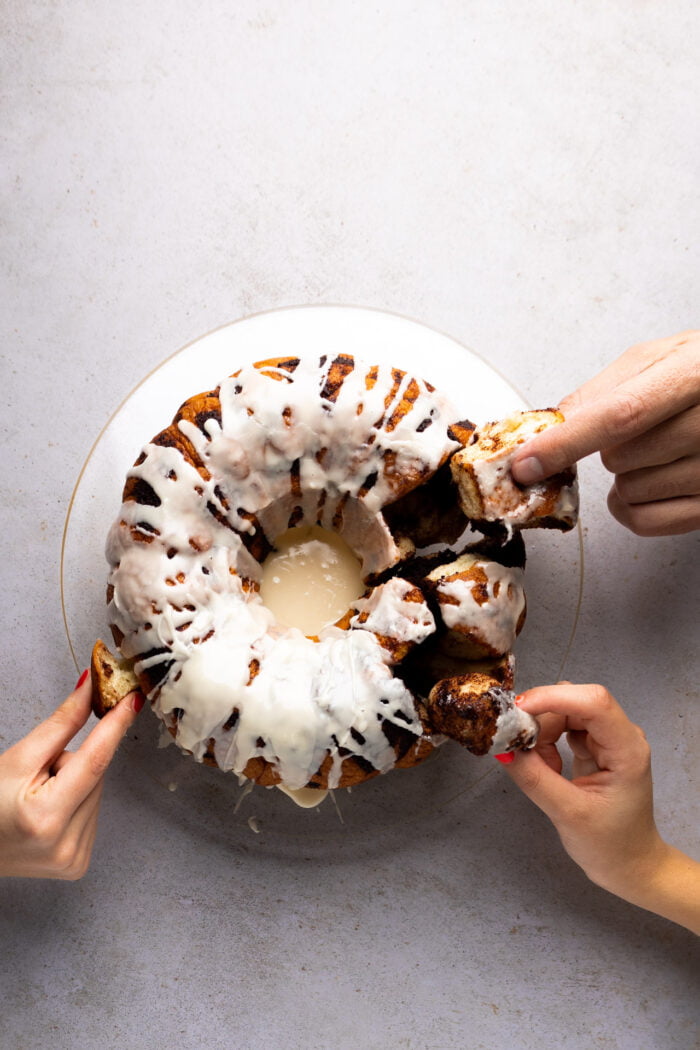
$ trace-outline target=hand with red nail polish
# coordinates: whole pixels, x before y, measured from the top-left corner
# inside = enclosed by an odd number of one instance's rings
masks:
[[[700,528],[700,331],[686,331],[672,337],[634,345],[600,373],[564,399],[559,406],[565,417],[565,422],[549,428],[522,445],[513,460],[512,473],[516,482],[527,486],[559,472],[591,453],[599,452],[604,466],[615,478],[608,499],[608,509],[621,524],[642,537],[685,533]]]
[[[540,721],[540,733],[533,751],[518,753],[507,767],[508,775],[552,821],[568,854],[596,884],[632,903],[666,917],[700,934],[700,864],[663,841],[654,821],[650,750],[643,731],[631,722],[615,699],[600,685],[576,685],[568,682],[527,691],[519,705]],[[571,780],[562,775],[563,763],[557,744],[565,733],[573,756]]]
[[[65,749],[87,721],[91,712],[91,687],[89,672],[85,670],[71,695],[47,719],[0,756],[0,876],[78,879],[87,871],[97,828],[97,821],[105,773],[117,747],[143,705],[143,697],[137,693],[130,694],[101,720],[73,752]]]

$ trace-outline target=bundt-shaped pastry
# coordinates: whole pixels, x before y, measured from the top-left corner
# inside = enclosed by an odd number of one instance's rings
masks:
[[[569,530],[576,524],[578,509],[578,491],[575,468],[571,468],[542,482],[526,487],[516,484],[511,473],[511,465],[517,448],[534,435],[551,426],[564,421],[564,417],[557,408],[513,413],[504,421],[488,423],[474,431],[468,443],[451,458],[450,467],[459,489],[460,502],[465,515],[475,523],[499,523],[511,528],[545,527]]]
[[[463,548],[466,528],[504,519],[509,528],[572,521],[572,487],[518,492],[519,504],[509,498],[507,442],[546,423],[540,418],[511,420],[476,433],[468,421],[456,422],[448,401],[429,384],[396,368],[365,365],[345,354],[334,358],[275,358],[241,369],[215,389],[185,401],[170,424],[146,445],[126,478],[121,511],[108,536],[108,616],[122,658],[180,748],[201,760],[266,786],[278,785],[288,791],[353,785],[390,769],[415,765],[449,735],[477,754],[533,745],[535,724],[512,704],[513,667],[512,644],[524,620],[524,547],[518,534],[503,547],[492,539]],[[366,590],[339,620],[312,636],[278,622],[259,596],[262,564],[280,536],[296,526],[317,526],[339,533],[360,560]],[[415,549],[438,543],[444,551],[430,557]]]
[[[394,538],[382,510],[431,478],[461,444],[447,433],[451,415],[446,399],[428,384],[395,368],[365,366],[347,356],[319,359],[279,358],[242,369],[213,391],[187,400],[172,423],[146,446],[126,479],[121,512],[110,533],[106,552],[112,567],[108,588],[109,616],[116,642],[129,660],[154,708],[183,750],[264,785],[281,783],[288,788],[346,786],[430,751],[409,687],[392,669],[405,653],[435,630],[434,620],[420,592],[404,580],[389,580],[356,603],[340,626],[328,626],[313,639],[277,622],[259,597],[260,566],[279,534],[296,525],[317,524],[338,532],[359,557],[367,582],[388,571],[414,552],[408,537]]]

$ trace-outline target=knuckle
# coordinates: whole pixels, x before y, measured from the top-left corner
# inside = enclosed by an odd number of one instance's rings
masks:
[[[45,811],[34,805],[25,803],[17,808],[15,819],[17,829],[22,838],[34,843],[50,846],[59,839],[62,831],[62,823],[59,817],[54,813]]]
[[[647,511],[644,504],[634,505],[628,507],[627,520],[623,522],[632,533],[642,538],[648,538],[653,537],[659,534],[659,527],[654,521]]]
[[[591,703],[601,714],[606,714],[613,710],[615,702],[612,696],[604,686],[597,684],[589,686],[590,693],[589,694]]]
[[[78,851],[73,843],[67,841],[58,846],[53,855],[52,864],[55,874],[60,878],[66,881],[75,881],[83,877],[87,871],[89,863],[89,855],[85,855],[84,851]]]
[[[111,749],[103,745],[93,747],[90,752],[88,760],[91,774],[96,778],[102,778],[108,769],[112,755]]]
[[[651,767],[651,748],[644,730],[640,726],[634,725],[634,737],[637,755],[639,759],[642,772],[646,773]]]
[[[590,816],[587,805],[581,801],[575,800],[566,803],[561,810],[558,819],[558,824],[565,826],[574,827],[581,829],[587,824]]]
[[[51,727],[56,729],[59,733],[69,732],[71,737],[73,736],[82,728],[83,720],[73,704],[66,702],[49,715],[46,721]]]
[[[614,406],[614,411],[618,433],[631,436],[643,429],[645,420],[649,414],[649,406],[646,399],[633,391],[626,390],[618,394]]]
[[[635,479],[624,473],[622,474],[617,474],[615,478],[615,488],[620,499],[625,503],[632,503],[636,494],[638,494],[638,485],[635,485]],[[609,465],[607,469],[612,469]]]
[[[608,497],[608,508],[613,517],[622,525],[634,534],[641,537],[650,537],[656,535],[657,531],[651,520],[647,509],[649,504],[631,504],[624,501],[619,495],[615,486]]]
[[[613,474],[620,474],[624,467],[624,460],[618,446],[616,446],[600,451],[600,457],[601,461],[606,470]]]
[[[528,764],[528,766],[520,771],[520,788],[527,794],[536,794],[541,782],[541,775],[537,769]]]

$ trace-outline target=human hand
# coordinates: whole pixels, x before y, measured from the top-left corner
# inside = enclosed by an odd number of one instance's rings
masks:
[[[567,852],[594,883],[630,902],[667,918],[700,935],[700,864],[662,840],[655,825],[649,747],[642,730],[631,722],[615,699],[600,685],[561,684],[530,690],[517,700],[522,709],[539,718],[541,729],[535,749],[501,756],[513,781],[552,821]],[[561,775],[562,762],[556,743],[565,732],[573,753],[572,780]]]
[[[507,769],[514,782],[551,819],[568,854],[594,882],[616,893],[642,875],[642,870],[655,860],[663,846],[654,822],[650,751],[642,730],[631,722],[618,703],[602,686],[562,683],[525,692],[519,706],[539,719],[541,730],[534,750],[517,753]],[[562,759],[556,745],[565,732],[573,755],[572,780],[561,775]]]
[[[99,722],[75,751],[64,750],[90,716],[91,690],[89,675],[85,672],[75,689],[53,714],[0,756],[0,875],[74,880],[83,876],[87,870],[97,828],[97,820],[105,772],[121,740],[143,705],[141,693],[129,694]]]
[[[603,371],[560,402],[566,421],[535,436],[519,449],[512,466],[513,477],[519,484],[531,484],[558,472],[598,450],[604,466],[616,477],[608,498],[608,506],[614,517],[638,536],[677,535],[700,528],[700,331],[687,331],[672,337],[633,346]]]

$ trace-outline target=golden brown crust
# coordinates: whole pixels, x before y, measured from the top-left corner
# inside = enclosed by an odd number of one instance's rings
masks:
[[[413,732],[390,721],[382,722],[382,730],[396,755],[396,767],[415,766],[434,750],[433,734],[452,736],[479,755],[493,734],[496,715],[480,691],[482,683],[512,687],[514,665],[510,654],[497,662],[478,664],[455,658],[447,670],[448,656],[440,651],[440,636],[418,645],[414,663],[410,643],[375,634],[413,696],[426,736],[414,721]],[[416,467],[409,475],[394,449],[384,449],[380,466],[365,478],[359,495],[365,496],[383,473],[395,502],[383,505],[382,513],[403,559],[412,557],[417,549],[439,544],[456,545],[475,515],[460,508],[457,482],[453,479],[451,463],[472,448],[475,426],[466,420],[452,424],[447,435],[462,448],[451,457],[446,450],[438,469]],[[152,440],[156,446],[176,448],[206,483],[211,481],[206,459],[194,448],[199,442],[193,428],[205,434],[222,424],[219,388],[193,396],[183,403],[171,423]],[[134,674],[99,642],[93,652],[94,708],[100,716],[139,684]],[[344,788],[378,775],[378,770],[352,751],[340,748],[333,755],[328,751],[308,786],[326,788],[330,778]],[[375,428],[391,433],[414,407],[422,391],[415,378],[401,387],[407,373],[393,368],[383,410],[378,406]],[[256,560],[262,562],[272,548],[256,515],[227,502],[226,494],[217,492],[217,505],[206,508],[225,526],[231,510],[248,523],[251,531],[240,530],[241,540]],[[320,361],[326,372],[318,396],[331,403],[339,398],[346,379],[356,367],[353,357],[341,355]],[[301,359],[294,357],[276,357],[257,363],[254,367],[274,381],[284,406],[286,390]],[[162,654],[162,662],[151,661],[151,667],[140,673],[142,689],[155,701],[170,670],[166,648],[138,654],[141,667],[149,656]],[[427,566],[412,575],[395,564],[382,576],[385,581],[398,572],[416,586],[405,600],[437,607],[435,588],[426,580]],[[288,527],[293,527],[305,513],[299,459],[290,467]],[[160,496],[140,477],[130,474],[124,487],[124,502],[159,507]],[[242,774],[261,785],[271,786],[281,782],[277,767],[259,755],[249,760]],[[133,542],[162,544],[154,528],[136,518],[129,530]],[[333,527],[341,531],[348,494],[328,508],[334,509]],[[356,613],[361,624],[370,614],[351,608],[337,626],[347,627]],[[216,766],[216,741],[209,740],[202,761]],[[291,405],[281,409],[283,427],[294,427],[295,413]],[[369,392],[377,382],[378,368],[367,369],[363,383]],[[179,709],[165,719],[169,732],[176,738]],[[249,662],[249,683],[254,680],[260,669],[257,659]],[[224,730],[233,729],[240,713],[235,707]],[[434,422],[432,411],[416,430],[428,429]],[[318,496],[319,519],[326,500],[325,488]],[[475,579],[477,600],[486,581]],[[380,582],[380,575],[365,578],[370,586]],[[538,524],[548,526],[550,517],[545,513]],[[489,452],[499,448],[496,434]],[[316,453],[320,463],[326,449]],[[246,590],[258,588],[250,580]],[[414,679],[419,664],[424,671]],[[195,490],[202,495],[195,476]]]
[[[139,682],[129,663],[115,657],[107,648],[101,640],[97,640],[93,648],[91,660],[92,709],[98,718],[102,718],[108,711],[114,707],[129,693],[139,689]]]
[[[499,684],[495,678],[488,674],[477,672],[442,680],[432,689],[427,702],[427,715],[433,731],[443,734],[455,740],[474,754],[483,756],[489,752],[496,729],[496,724],[500,708],[495,707],[489,695],[490,691]]]

